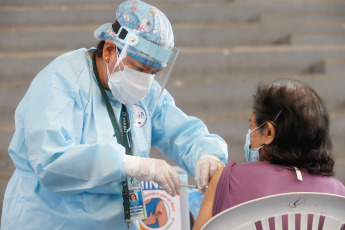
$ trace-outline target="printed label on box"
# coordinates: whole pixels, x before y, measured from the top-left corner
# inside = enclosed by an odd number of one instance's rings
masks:
[[[141,182],[141,186],[143,187],[143,191],[146,209],[147,214],[147,218],[139,221],[141,230],[158,229],[170,230],[181,229],[181,224],[180,201],[180,193],[173,197],[167,194],[157,183],[150,181],[147,182]]]

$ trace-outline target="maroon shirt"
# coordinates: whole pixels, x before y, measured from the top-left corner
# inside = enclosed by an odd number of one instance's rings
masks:
[[[225,167],[219,179],[217,186],[213,205],[212,214],[213,216],[229,208],[247,201],[271,195],[292,192],[318,192],[335,194],[345,196],[345,187],[341,182],[334,178],[330,177],[315,175],[310,175],[305,171],[301,170],[303,181],[299,181],[295,170],[293,167],[281,166],[263,162],[256,162],[240,164],[230,161]]]

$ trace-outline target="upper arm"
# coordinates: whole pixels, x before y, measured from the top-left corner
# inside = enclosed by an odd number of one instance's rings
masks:
[[[208,220],[212,218],[212,212],[214,199],[218,182],[224,168],[221,168],[215,173],[210,182],[204,198],[198,215],[194,225],[193,230],[197,230],[201,228]]]
[[[160,227],[167,223],[168,218],[167,216],[167,212],[164,205],[162,200],[160,200],[157,205],[155,210],[155,214],[159,213],[160,211],[160,213],[157,218],[159,224],[159,228]]]

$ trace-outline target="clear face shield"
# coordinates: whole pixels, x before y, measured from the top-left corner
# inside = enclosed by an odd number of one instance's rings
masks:
[[[122,76],[122,80],[128,82],[128,92],[132,92],[132,94],[137,94],[139,101],[135,103],[135,98],[129,104],[119,98],[117,98],[136,114],[139,110],[144,109],[148,112],[147,116],[151,117],[166,85],[169,79],[176,60],[179,53],[179,49],[173,48],[170,50],[164,48],[140,36],[138,30],[132,30],[114,23],[112,27],[117,36],[115,41],[115,44],[120,51],[117,56],[117,61],[112,72],[128,72],[127,76]],[[152,81],[147,80],[151,77],[153,77]],[[123,71],[126,69],[131,69],[128,71]],[[133,85],[137,85],[134,90]],[[144,88],[150,88],[147,90]],[[149,94],[149,97],[145,97]]]

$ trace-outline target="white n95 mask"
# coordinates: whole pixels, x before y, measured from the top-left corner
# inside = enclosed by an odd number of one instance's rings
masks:
[[[108,67],[108,63],[106,63],[107,67],[108,77],[108,85],[113,95],[122,103],[126,105],[133,105],[137,103],[141,100],[146,96],[147,96],[150,91],[151,86],[155,75],[151,74],[148,74],[134,70],[124,65],[124,69],[110,74]]]

